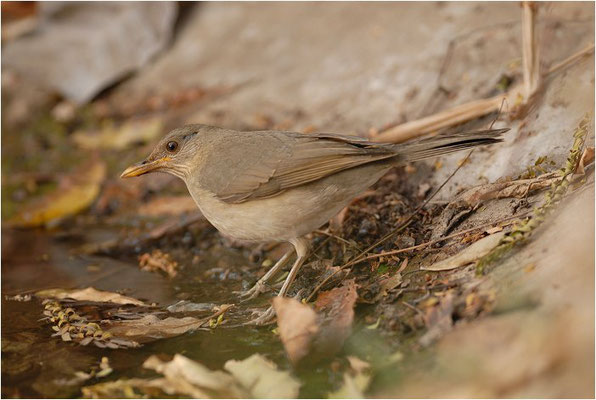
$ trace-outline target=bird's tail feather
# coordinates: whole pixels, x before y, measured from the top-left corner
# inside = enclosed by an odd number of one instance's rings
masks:
[[[509,127],[502,129],[493,129],[457,134],[438,136],[400,145],[400,159],[407,161],[418,161],[474,147],[496,143],[504,141],[501,136],[504,132],[509,131]]]

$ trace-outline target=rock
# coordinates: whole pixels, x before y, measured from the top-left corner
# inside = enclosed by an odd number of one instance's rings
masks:
[[[3,54],[2,67],[12,68],[42,86],[56,91],[65,97],[79,104],[86,103],[102,90],[128,74],[139,69],[160,51],[164,49],[170,40],[177,11],[175,3],[165,2],[137,3],[132,2],[112,3],[39,3],[42,22],[34,33],[17,39],[7,44]]]

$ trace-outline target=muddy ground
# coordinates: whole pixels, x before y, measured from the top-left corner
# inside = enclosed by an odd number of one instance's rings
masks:
[[[78,104],[40,82],[35,67],[21,71],[19,62],[2,62],[2,397],[161,396],[199,396],[172,384],[148,388],[147,381],[161,375],[142,365],[152,354],[167,362],[178,353],[215,371],[257,353],[267,358],[299,383],[299,392],[279,392],[304,397],[594,397],[594,164],[571,176],[572,182],[561,201],[549,207],[550,174],[565,166],[581,119],[594,109],[594,59],[592,55],[550,78],[528,114],[514,118],[505,111],[468,122],[454,130],[509,126],[504,143],[475,151],[468,159],[461,153],[394,169],[310,238],[314,250],[291,291],[328,317],[331,328],[320,328],[325,335],[348,338],[338,350],[321,358],[316,346],[295,366],[281,326],[233,327],[269,304],[276,287],[252,302],[240,304],[236,292],[250,287],[289,246],[285,244],[245,244],[223,237],[199,214],[181,181],[162,173],[122,182],[118,176],[126,166],[145,157],[162,134],[183,123],[207,123],[230,128],[332,132],[374,137],[375,132],[466,102],[500,93],[521,80],[521,9],[517,3],[283,4],[208,3],[179,5],[170,38],[149,62],[94,94],[91,101]],[[541,5],[538,22],[543,63],[551,65],[591,43],[594,36],[594,5],[586,3]],[[511,232],[541,207],[549,210],[544,221],[503,255],[477,267],[481,254],[445,272],[426,270],[492,236]],[[358,294],[352,301],[339,299],[341,314],[318,309],[317,300],[353,286]],[[145,323],[134,336],[127,322],[148,316],[178,324],[148,329]],[[483,201],[472,201],[465,190],[482,190],[494,182],[516,191],[489,193]],[[580,153],[594,145],[593,116],[588,118]],[[74,291],[91,287],[104,292],[76,300]],[[445,186],[420,210],[419,206],[446,181]],[[347,266],[366,249],[367,260]],[[120,302],[106,297],[115,293],[127,297]],[[2,45],[16,47],[22,36]],[[236,395],[211,389],[210,395]],[[101,385],[124,380],[118,388]],[[102,326],[88,335],[92,322]]]

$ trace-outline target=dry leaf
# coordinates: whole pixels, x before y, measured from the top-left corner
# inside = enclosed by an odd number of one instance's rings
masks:
[[[321,314],[322,318],[319,331],[316,337],[315,344],[314,353],[321,357],[331,356],[341,349],[346,339],[350,336],[354,315],[354,307],[357,297],[356,285],[354,279],[344,281],[343,286],[319,294],[315,304],[315,309]]]
[[[101,324],[103,329],[109,332],[116,337],[134,340],[140,343],[144,343],[159,339],[172,337],[180,335],[192,330],[198,329],[204,327],[213,318],[221,318],[232,305],[224,304],[218,306],[213,314],[201,319],[190,317],[179,318],[169,317],[162,319],[153,314],[150,314],[138,319],[124,320],[104,320]]]
[[[501,232],[503,229],[504,228],[500,226],[496,226],[485,230],[486,233],[490,235],[495,234],[493,233]]]
[[[163,133],[163,125],[160,118],[152,118],[148,119],[127,122],[117,128],[110,124],[105,124],[99,132],[76,131],[72,137],[75,143],[80,147],[84,149],[106,149],[121,150],[135,143],[146,143],[150,142]]]
[[[470,246],[453,256],[429,266],[423,266],[419,269],[429,271],[441,271],[454,269],[474,262],[478,259],[487,254],[496,246],[504,236],[506,232],[499,232],[479,240]]]
[[[27,227],[50,226],[55,224],[64,218],[77,214],[89,207],[99,193],[101,184],[105,177],[106,173],[106,168],[105,163],[98,161],[94,161],[90,165],[86,165],[82,168],[71,175],[64,179],[56,190],[30,204],[7,222],[11,227]]]
[[[337,399],[356,398],[361,399],[365,398],[364,392],[368,387],[370,383],[371,376],[367,374],[359,374],[354,377],[347,373],[344,373],[344,381],[341,387],[336,391],[328,394],[328,398],[333,399]]]
[[[160,360],[157,356],[151,356],[144,362],[143,367],[154,370],[164,377],[150,380],[144,379],[137,379],[121,380],[86,387],[82,389],[84,397],[103,398],[133,397],[136,389],[152,397],[163,397],[163,393],[172,396],[187,396],[193,398],[296,398],[299,393],[300,383],[287,372],[278,370],[276,365],[259,354],[255,354],[244,360],[240,361],[230,360],[224,366],[230,373],[222,371],[213,371],[199,363],[177,353],[172,360],[168,362]]]
[[[259,354],[255,354],[242,361],[230,360],[225,363],[224,369],[230,372],[234,377],[247,391],[250,397],[257,398],[297,398],[299,393],[300,383],[286,371],[280,371],[275,364]]]
[[[170,254],[164,253],[160,250],[156,248],[151,254],[145,253],[139,256],[139,267],[144,271],[148,271],[153,272],[160,271],[166,273],[171,279],[177,275],[178,264],[176,261],[172,260]]]
[[[286,351],[287,356],[294,365],[298,364],[308,356],[310,361],[330,356],[339,351],[350,334],[354,315],[353,307],[357,298],[356,286],[353,279],[344,282],[342,287],[320,293],[315,304],[316,313],[312,308],[293,299],[285,298],[275,298],[272,303],[276,312],[280,338]]]
[[[171,317],[160,319],[155,315],[147,315],[139,319],[129,320],[116,320],[102,321],[102,328],[115,336],[134,340],[140,343],[150,342],[154,340],[178,336],[192,330],[200,328],[209,320],[207,318],[199,319],[192,317],[177,318]]]
[[[311,343],[315,334],[318,332],[317,317],[316,313],[311,307],[291,298],[277,297],[273,299],[273,306],[277,316],[277,320],[280,338],[284,346],[287,355],[292,363],[296,364],[310,352]]]
[[[579,162],[577,167],[575,173],[581,175],[585,174],[585,167],[593,162],[594,162],[595,155],[595,151],[594,147],[587,147],[584,151]]]
[[[123,379],[82,387],[81,391],[84,398],[102,399],[105,398],[136,398],[143,397],[137,391],[149,396],[156,398],[162,397],[164,393],[172,395],[176,393],[168,393],[167,381],[162,378],[154,379],[150,380],[146,379],[132,378],[134,379]]]
[[[179,354],[176,354],[171,362],[164,362],[155,356],[151,356],[144,363],[142,367],[153,370],[165,376],[167,388],[167,393],[174,393],[186,395],[196,398],[210,398],[214,397],[235,398],[239,398],[244,397],[243,392],[232,376],[222,371],[212,371],[201,364]]]
[[[106,302],[118,304],[129,304],[142,306],[147,304],[139,300],[116,293],[94,289],[92,286],[87,288],[78,290],[52,289],[43,290],[36,293],[37,297],[47,298],[64,299],[68,298],[81,301]]]
[[[217,306],[213,303],[194,303],[186,300],[182,300],[178,302],[171,305],[166,308],[166,310],[172,313],[204,312],[208,312],[214,309]]]
[[[193,199],[189,196],[163,196],[154,199],[142,205],[138,210],[138,214],[148,216],[154,216],[169,215],[176,216],[185,213],[198,212],[197,206]]]

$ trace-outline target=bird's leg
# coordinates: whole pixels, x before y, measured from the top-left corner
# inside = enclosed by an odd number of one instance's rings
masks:
[[[284,283],[277,296],[281,297],[285,296],[303,264],[307,258],[310,245],[308,241],[304,238],[297,238],[290,241],[293,245],[297,254],[297,258],[289,273],[289,274]],[[270,307],[257,318],[249,322],[248,324],[261,325],[265,325],[271,323],[275,316],[274,308]]]
[[[239,295],[244,298],[243,302],[253,299],[263,292],[265,288],[265,284],[282,268],[286,265],[288,261],[294,250],[292,249],[287,251],[265,275],[259,279],[253,287],[245,292],[241,292]]]
[[[295,248],[297,255],[297,259],[290,271],[288,276],[278,294],[281,297],[285,296],[290,286],[293,282],[302,265],[306,261],[310,247],[309,241],[304,238],[299,238],[291,240],[291,242]]]

